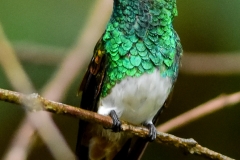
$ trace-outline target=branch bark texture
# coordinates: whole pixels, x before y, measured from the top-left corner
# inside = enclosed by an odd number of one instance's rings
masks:
[[[85,110],[65,104],[52,101],[46,99],[35,93],[28,95],[22,94],[18,92],[9,91],[9,90],[0,89],[0,100],[3,101],[12,103],[20,105],[24,104],[27,110],[34,111],[41,111],[43,110],[58,114],[62,114],[76,117],[83,120],[93,123],[101,124],[104,128],[111,128],[112,124],[112,120],[110,117],[97,114],[97,113]],[[158,132],[156,142],[174,146],[178,148],[181,148],[187,151],[191,154],[200,155],[211,159],[224,160],[232,160],[232,158],[228,157],[216,152],[204,147],[200,145],[192,138],[188,139],[180,138],[173,135],[161,132]],[[122,122],[122,131],[126,131],[141,137],[147,137],[148,133],[148,129],[141,126],[136,126],[129,124],[125,122]],[[35,109],[34,106],[39,106]]]

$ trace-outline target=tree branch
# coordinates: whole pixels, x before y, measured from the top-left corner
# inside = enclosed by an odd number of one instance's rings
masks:
[[[195,53],[185,52],[181,62],[183,64],[180,70],[183,73],[197,75],[226,75],[239,74],[240,72],[240,65],[239,60],[240,62],[240,56],[239,52],[224,52],[216,54],[217,53]]]
[[[240,102],[240,92],[238,92],[228,95],[222,95],[211,100],[192,109],[170,120],[158,126],[157,129],[158,131],[167,132],[174,130],[190,123],[195,120],[199,119],[202,117],[212,113],[225,107],[231,105],[233,105]]]
[[[9,91],[9,90],[0,89],[0,100],[12,103],[21,105],[25,105],[27,110],[34,111],[39,111],[43,110],[58,114],[73,116],[86,121],[93,123],[101,124],[104,128],[111,128],[112,124],[112,119],[107,116],[103,116],[93,112],[61,103],[56,102],[48,100],[35,93],[28,95],[22,94],[18,92]],[[216,152],[215,152],[200,145],[193,139],[185,139],[177,137],[173,135],[161,132],[158,132],[156,142],[175,146],[175,147],[184,149],[185,150],[192,154],[199,155],[209,158],[213,159],[224,160],[229,160],[233,159]],[[141,137],[147,137],[148,133],[148,129],[140,126],[136,126],[129,124],[125,122],[122,122],[122,131],[126,131]],[[39,106],[36,108],[33,106]]]
[[[181,73],[193,75],[218,75],[220,76],[225,75],[240,74],[240,56],[239,52],[221,52],[217,53],[204,52],[200,53],[194,52],[184,52],[184,56],[183,56],[181,61],[182,65],[180,69]],[[14,46],[17,52],[18,57],[23,61],[39,64],[48,65],[57,65],[64,59],[65,55],[63,53],[64,49],[62,48],[46,46],[29,44],[15,43]],[[78,53],[87,53],[83,50],[77,49]],[[78,46],[81,47],[83,46]],[[80,54],[83,55],[85,54]]]
[[[47,146],[52,154],[54,158],[61,160],[61,159],[65,160],[71,158],[73,159],[75,155],[70,149],[68,145],[51,118],[50,114],[46,112],[40,114],[36,113],[25,112],[27,113],[23,123],[20,124],[21,127],[18,129],[13,141],[12,142],[3,158],[5,160],[9,160],[16,159],[21,160],[26,159],[28,151],[32,148],[29,147],[32,146],[31,142],[34,134],[34,130],[37,130],[40,136]],[[31,93],[35,91],[35,90],[29,78],[25,72],[14,51],[9,41],[8,42],[0,23],[0,63],[9,81],[15,90],[25,93]],[[32,127],[32,130],[28,130],[28,134],[25,134],[26,130],[20,128],[28,128]],[[56,141],[59,144],[56,148]],[[48,133],[50,132],[49,128],[51,128],[51,134]]]
[[[103,32],[106,24],[109,18],[112,8],[112,3],[109,3],[109,0],[102,0],[100,1],[96,1],[88,18],[88,20],[85,24],[84,28],[82,29],[77,41],[74,47],[67,54],[61,54],[65,56],[58,69],[54,75],[43,89],[43,94],[47,96],[51,96],[51,99],[63,98],[67,90],[80,72],[80,69],[84,70],[91,58],[95,44]],[[46,60],[43,54],[41,54],[42,58]],[[96,28],[96,24],[98,24],[97,26]],[[104,10],[101,9],[104,8]],[[47,54],[50,55],[52,54]],[[58,58],[60,57],[55,57]]]

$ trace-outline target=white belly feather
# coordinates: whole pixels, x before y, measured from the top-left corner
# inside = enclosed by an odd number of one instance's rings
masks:
[[[115,110],[120,119],[127,121],[134,124],[140,124],[146,122],[151,123],[153,118],[157,112],[162,106],[168,96],[172,86],[171,78],[167,77],[161,77],[159,72],[160,71],[156,70],[150,74],[146,73],[139,77],[128,77],[117,84],[113,87],[109,95],[101,99],[100,98],[98,113],[104,115],[108,115],[111,110]]]

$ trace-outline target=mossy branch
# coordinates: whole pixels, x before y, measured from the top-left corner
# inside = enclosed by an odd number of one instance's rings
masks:
[[[105,128],[111,128],[112,124],[112,119],[108,116],[103,116],[91,111],[84,110],[80,108],[61,103],[48,100],[35,93],[27,95],[17,92],[1,89],[0,90],[0,100],[3,101],[25,106],[26,109],[30,111],[40,111],[42,110],[51,112],[57,114],[61,114],[71,116],[93,123],[101,124]],[[192,138],[188,139],[180,138],[173,135],[161,132],[158,132],[156,142],[174,146],[185,150],[191,154],[199,155],[205,157],[212,159],[223,160],[231,160],[233,159],[221,154],[204,147],[200,145]],[[129,124],[125,122],[122,122],[122,131],[125,131],[141,137],[147,137],[148,133],[148,129],[141,126],[136,126]]]

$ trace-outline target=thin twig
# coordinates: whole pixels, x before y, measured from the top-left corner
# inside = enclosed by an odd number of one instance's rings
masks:
[[[5,160],[26,160],[29,152],[31,151],[32,147],[31,143],[32,144],[34,144],[33,137],[36,137],[34,133],[35,133],[35,129],[32,126],[31,122],[26,118],[25,117],[25,122],[22,123],[25,125],[21,125],[21,126],[18,130],[18,134],[14,136],[12,140],[11,141],[10,147],[7,153],[2,159]]]
[[[98,1],[93,9],[90,20],[86,24],[85,28],[82,32],[85,34],[79,36],[79,39],[76,46],[70,52],[66,58],[60,66],[58,71],[55,75],[53,79],[46,85],[42,91],[43,95],[51,99],[58,100],[58,101],[64,97],[65,93],[74,79],[75,79],[78,73],[80,68],[84,68],[81,66],[85,65],[87,57],[91,55],[90,53],[92,49],[94,44],[100,36],[107,20],[106,14],[110,14],[110,9],[107,9],[107,6],[112,9],[111,4],[112,3],[106,2],[110,0],[103,1]],[[23,131],[20,127],[27,128],[30,123],[24,123],[28,120],[25,119],[21,125],[15,136],[20,138],[13,138],[16,140],[12,144],[6,155],[7,158],[9,154],[15,155],[15,153],[11,152],[11,148],[14,148],[15,146],[19,146],[18,142],[21,143],[23,139],[30,144],[32,136],[27,134],[23,134],[19,131]],[[33,54],[31,54],[38,63],[43,59],[46,63],[48,59],[52,61],[50,63],[58,62],[58,63],[62,61],[64,57],[61,57],[56,55],[49,54],[48,58],[43,55],[39,58]],[[15,77],[19,73],[14,74],[14,72],[5,72],[8,74],[12,73],[12,78],[9,78],[9,81],[13,81],[16,80],[20,86],[20,87],[24,88],[24,84],[29,84],[29,80],[24,83],[20,83],[19,80],[21,78],[15,79]],[[49,149],[54,151],[54,150],[58,149],[59,153],[58,155],[61,156],[60,154],[69,155],[59,149],[59,148],[54,147]],[[21,148],[22,154],[23,152],[27,153],[26,143],[23,143]],[[51,53],[56,53],[56,51],[62,52],[64,50],[54,48],[54,52]],[[0,59],[4,60],[5,64],[17,64],[15,63],[10,63],[3,58]],[[51,135],[55,135],[55,138],[59,137],[59,131],[58,134],[48,134]],[[37,51],[33,49],[35,48],[30,47],[30,51]],[[27,93],[34,92],[31,88]],[[46,117],[45,120],[50,120],[50,117]],[[51,125],[53,126],[48,128],[54,129],[54,124]],[[58,143],[59,143],[63,140],[59,138]],[[21,69],[21,67],[15,67],[13,68]],[[59,144],[58,146],[63,146],[61,147],[67,146]],[[66,147],[65,151],[70,151]],[[44,48],[40,51],[46,51]],[[51,59],[56,58],[54,62]],[[7,70],[12,67],[6,67]],[[24,138],[19,135],[25,135]],[[22,53],[20,56],[21,59],[21,55],[27,55]],[[27,158],[27,155],[22,156]],[[18,157],[19,159],[23,159],[19,156]],[[101,15],[102,19],[98,17]],[[98,25],[96,28],[96,21]],[[11,51],[14,50],[10,47]],[[106,8],[103,11],[102,8]],[[53,48],[47,48],[51,50]],[[29,60],[28,56],[26,60]],[[62,156],[63,159],[66,156]],[[40,120],[40,118],[35,117]],[[34,116],[32,117],[34,120]],[[71,70],[71,72],[68,71]],[[54,140],[54,138],[51,139]]]
[[[240,74],[240,56],[239,52],[231,52],[209,53],[205,52],[201,53],[196,53],[184,52],[184,56],[182,58],[182,65],[179,72],[186,74],[201,75],[223,75]],[[38,45],[33,45],[25,43],[24,45],[22,44],[16,43],[15,46],[18,55],[21,60],[26,61],[31,63],[35,63],[47,65],[58,65],[60,61],[64,59],[65,54],[62,54],[64,49],[55,47],[44,46]],[[79,49],[80,53],[85,51]]]
[[[212,54],[206,53],[189,53],[185,52],[182,61],[183,66],[182,64],[181,70],[182,72],[187,74],[202,75],[224,75],[239,74],[240,72],[240,65],[239,60],[240,62],[240,56],[239,52],[224,52],[216,54],[217,53],[210,53]]]
[[[77,38],[79,38],[75,46],[69,52],[65,58],[60,65],[59,69],[48,83],[43,89],[43,95],[46,95],[46,97],[51,97],[52,100],[58,100],[59,98],[63,98],[67,90],[72,83],[81,72],[80,69],[85,70],[84,66],[87,66],[88,61],[89,62],[92,55],[94,46],[103,32],[106,24],[111,12],[112,6],[111,1],[107,0],[96,1],[93,7],[89,19],[81,32],[82,34]]]
[[[42,139],[48,147],[54,157],[59,160],[63,159],[72,158],[72,160],[75,156],[66,142],[48,113],[39,113],[35,114],[27,112],[27,115],[20,127],[14,139],[16,141],[12,141],[11,145],[7,151],[3,159],[6,160],[10,160],[14,157],[20,160],[26,159],[29,147],[31,144],[31,140],[34,134],[34,130],[30,130],[29,134],[24,134],[25,131],[21,127],[28,128],[32,127],[35,131],[37,129]],[[17,58],[13,49],[12,48],[10,43],[5,36],[0,24],[0,62],[5,72],[7,77],[12,85],[15,89],[24,93],[31,93],[35,90],[30,80],[21,65]],[[59,145],[56,148],[55,144],[57,141]],[[51,128],[51,134],[49,134],[49,128]],[[30,123],[25,123],[28,121]]]
[[[61,103],[56,102],[48,100],[35,93],[33,94],[27,95],[16,92],[11,91],[2,89],[0,89],[0,100],[21,105],[25,104],[27,109],[33,111],[40,110],[38,111],[45,110],[54,113],[58,114],[62,114],[76,117],[83,120],[103,125],[103,127],[107,128],[111,128],[112,124],[112,119],[108,116],[103,116],[93,112]],[[156,142],[162,143],[170,145],[174,145],[175,147],[184,149],[190,153],[193,154],[199,155],[213,159],[225,160],[229,160],[233,159],[201,146],[195,140],[191,139],[186,139],[180,138],[170,134],[158,132]],[[122,122],[122,131],[126,131],[141,137],[147,137],[148,133],[148,129],[144,128],[140,126],[136,126]],[[38,107],[41,106],[41,108],[35,108],[36,103]]]
[[[217,111],[227,106],[232,105],[233,105],[240,102],[240,92],[238,92],[228,95],[222,95],[205,103],[200,105],[195,108],[180,115],[164,123],[157,127],[157,130],[160,131],[164,132],[168,132],[181,127],[188,124],[193,121],[201,118],[202,117]]]
[[[58,66],[60,62],[62,62],[66,56],[66,52],[69,50],[66,48],[57,47],[46,45],[35,44],[24,42],[26,43],[20,42],[16,42],[12,44],[16,53],[16,54],[21,61],[39,65],[45,65],[54,66]]]
[[[8,41],[0,24],[0,64],[3,68],[3,70],[8,78],[11,85],[12,85],[15,90],[25,93],[29,93],[34,92],[34,88],[29,78],[18,60],[13,49],[12,48],[10,42]]]

